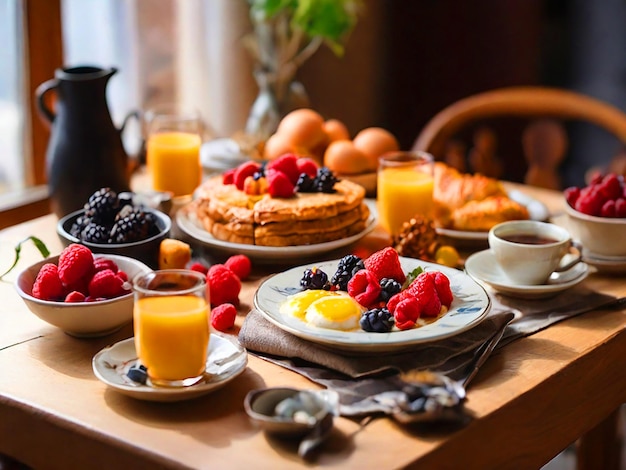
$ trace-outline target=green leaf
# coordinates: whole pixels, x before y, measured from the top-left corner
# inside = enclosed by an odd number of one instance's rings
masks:
[[[418,276],[420,274],[424,271],[422,267],[418,266],[410,272],[408,274],[404,283],[402,287],[402,290],[406,289]]]
[[[15,268],[19,260],[22,246],[26,241],[32,241],[44,259],[50,255],[50,252],[46,246],[41,240],[34,236],[30,236],[17,244],[15,248],[15,258],[13,263],[7,271],[0,275],[0,279],[1,279]]]

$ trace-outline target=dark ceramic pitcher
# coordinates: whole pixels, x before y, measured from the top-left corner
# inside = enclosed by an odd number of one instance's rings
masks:
[[[106,99],[106,88],[109,80],[118,70],[114,68],[105,69],[88,65],[70,68],[57,69],[54,78],[43,83],[36,90],[37,103],[42,119],[51,125],[51,134],[46,154],[47,176],[53,212],[60,217],[81,208],[93,192],[102,187],[110,187],[117,191],[129,191],[128,156],[123,146],[121,134],[127,121],[134,113],[128,115],[121,128],[117,130],[112,121]],[[57,94],[53,111],[47,106],[44,98],[46,94],[53,90]]]

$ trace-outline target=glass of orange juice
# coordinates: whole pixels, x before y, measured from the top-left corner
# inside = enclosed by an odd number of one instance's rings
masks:
[[[397,235],[402,227],[403,223],[409,220],[416,215],[432,218],[434,210],[433,196],[434,180],[434,160],[431,154],[419,151],[411,152],[400,151],[387,153],[380,157],[377,178],[377,204],[379,215],[379,221],[383,228],[392,235]]]
[[[134,340],[139,362],[145,366],[151,383],[156,386],[177,387],[192,385],[202,380],[206,367],[210,330],[210,305],[205,275],[195,271],[180,269],[154,271],[139,275],[133,280],[134,300]]]
[[[201,182],[202,174],[200,155],[203,128],[200,114],[194,110],[181,110],[172,105],[168,105],[146,112],[147,130],[146,157],[148,170],[151,175],[153,190],[171,192],[174,197],[189,197]]]

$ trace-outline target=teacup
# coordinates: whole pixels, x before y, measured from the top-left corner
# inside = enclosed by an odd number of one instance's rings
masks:
[[[583,258],[580,249],[575,246],[568,231],[560,226],[550,223],[528,220],[522,221],[509,221],[498,224],[491,229],[488,236],[489,245],[499,265],[506,276],[513,282],[520,285],[538,285],[546,283],[552,272],[562,272],[570,269]],[[574,260],[568,260],[570,252],[574,254]]]

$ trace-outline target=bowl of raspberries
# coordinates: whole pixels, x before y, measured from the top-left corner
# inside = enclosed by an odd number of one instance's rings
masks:
[[[563,192],[566,201],[565,208],[568,218],[568,226],[574,238],[581,242],[587,256],[614,257],[626,257],[626,244],[624,240],[626,233],[626,186],[623,176],[611,173],[603,176],[597,176],[585,187],[570,187]]]
[[[133,315],[133,296],[131,288],[131,280],[137,275],[151,270],[147,265],[135,259],[123,256],[94,254],[89,248],[81,244],[70,244],[59,255],[47,258],[31,265],[19,273],[15,282],[15,288],[31,312],[41,319],[73,336],[82,337],[98,337],[110,334],[132,321]]]
[[[80,243],[90,248],[94,253],[113,254],[135,258],[154,268],[158,267],[158,254],[161,241],[169,236],[171,228],[171,220],[168,215],[160,211],[135,202],[134,193],[117,193],[109,188],[101,188],[92,194],[82,209],[69,214],[59,220],[57,227],[57,233],[65,246],[74,243]]]

